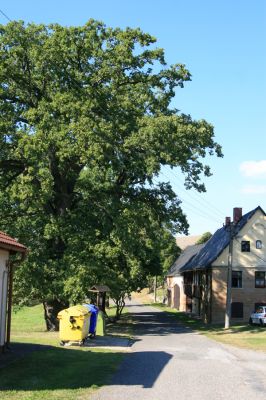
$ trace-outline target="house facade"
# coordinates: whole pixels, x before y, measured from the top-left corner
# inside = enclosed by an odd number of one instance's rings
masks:
[[[10,334],[11,309],[12,297],[12,284],[14,263],[9,261],[10,255],[18,253],[22,255],[20,259],[24,257],[26,253],[26,247],[19,243],[14,239],[4,233],[0,231],[0,353],[2,352],[9,342]]]
[[[188,263],[191,259],[193,257],[196,255],[202,246],[203,245],[188,245],[182,250],[180,255],[173,265],[170,268],[166,277],[167,283],[167,302],[169,307],[175,308],[181,311],[186,311],[191,303],[189,297],[185,295],[184,288],[184,276],[180,273],[180,269]],[[186,303],[189,302],[189,304]]]
[[[202,318],[205,322],[216,323],[224,323],[226,306],[228,266],[230,241],[231,243],[232,275],[231,286],[232,290],[231,307],[231,321],[248,321],[250,314],[258,304],[266,304],[266,216],[261,207],[258,207],[243,216],[241,208],[234,208],[233,213],[233,223],[227,216],[225,225],[216,231],[204,246],[184,265],[180,268],[179,272],[183,277],[183,289],[186,300],[186,310]]]

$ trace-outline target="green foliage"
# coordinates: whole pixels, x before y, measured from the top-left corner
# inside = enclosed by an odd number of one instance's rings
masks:
[[[159,175],[162,166],[179,167],[186,177],[186,185],[204,191],[204,186],[200,180],[201,174],[210,175],[209,167],[202,162],[207,153],[221,156],[221,148],[214,140],[213,127],[204,120],[195,121],[188,115],[179,114],[170,104],[177,87],[183,87],[185,81],[190,80],[190,73],[182,63],[167,67],[163,50],[154,47],[155,38],[136,29],[113,29],[91,19],[86,25],[79,27],[63,27],[57,24],[47,26],[14,22],[0,27],[0,109],[2,117],[0,123],[0,206],[1,228],[17,238],[29,248],[28,258],[16,272],[15,289],[15,301],[26,303],[33,300],[61,299],[76,302],[83,298],[93,283],[107,283],[113,291],[126,293],[144,283],[147,274],[153,274],[162,267],[160,242],[166,231],[187,233],[188,224],[180,206],[180,201],[168,183],[155,184],[154,177]]]
[[[196,243],[197,244],[203,244],[207,242],[212,236],[212,234],[210,232],[206,232],[203,234],[202,235]]]
[[[168,271],[170,266],[174,263],[181,252],[181,249],[177,246],[176,242],[176,238],[168,231],[164,231],[163,236],[160,242],[161,244],[160,256],[161,262],[161,271],[164,277],[166,275]]]

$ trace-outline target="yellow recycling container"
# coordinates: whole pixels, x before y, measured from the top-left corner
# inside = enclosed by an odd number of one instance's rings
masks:
[[[72,341],[76,341],[80,344],[84,343],[85,340],[88,335],[89,330],[90,318],[90,313],[86,307],[78,305],[63,310],[59,312],[57,317],[60,323],[59,326],[59,332],[60,342],[63,346],[67,342]]]

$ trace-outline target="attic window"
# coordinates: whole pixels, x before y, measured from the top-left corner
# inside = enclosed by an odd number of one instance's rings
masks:
[[[262,241],[260,240],[256,240],[256,248],[258,249],[262,249]]]
[[[241,241],[241,251],[244,252],[250,252],[250,241]]]

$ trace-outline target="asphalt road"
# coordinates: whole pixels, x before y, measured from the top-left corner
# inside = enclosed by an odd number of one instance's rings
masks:
[[[266,400],[266,354],[222,345],[203,336],[192,332],[177,323],[164,313],[155,308],[145,306],[131,302],[128,306],[134,317],[136,340],[112,380],[111,384],[102,388],[93,395],[92,400],[181,400],[185,399],[192,400],[261,400]]]

